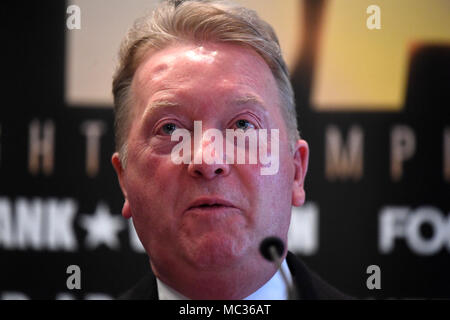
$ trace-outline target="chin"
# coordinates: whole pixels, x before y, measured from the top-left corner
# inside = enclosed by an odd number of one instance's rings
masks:
[[[203,235],[195,239],[191,240],[187,247],[185,252],[191,264],[195,265],[197,268],[205,270],[212,269],[216,271],[219,269],[232,267],[240,263],[246,255],[249,247],[249,240],[245,237],[238,237],[228,234],[211,232]]]

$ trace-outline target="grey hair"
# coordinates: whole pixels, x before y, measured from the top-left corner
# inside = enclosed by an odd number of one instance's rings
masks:
[[[149,49],[160,50],[174,43],[190,41],[197,42],[201,41],[224,42],[232,43],[252,48],[263,58],[269,67],[276,81],[280,94],[282,114],[285,121],[290,142],[291,151],[294,151],[295,142],[300,138],[298,130],[297,117],[293,91],[286,64],[282,56],[278,38],[270,25],[258,17],[255,11],[221,0],[166,0],[151,13],[136,20],[121,44],[119,55],[119,64],[113,79],[113,87],[115,123],[115,143],[122,165],[126,166],[127,154],[127,138],[131,122],[130,109],[132,102],[131,85],[135,72]]]

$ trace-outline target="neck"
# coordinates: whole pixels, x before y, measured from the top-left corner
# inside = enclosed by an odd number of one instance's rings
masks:
[[[187,298],[197,300],[205,300],[209,299],[218,300],[236,300],[245,298],[254,292],[267,282],[277,271],[276,267],[259,256],[253,257],[248,256],[239,263],[222,268],[199,269],[192,265],[180,263],[180,261],[165,265],[171,265],[171,268],[158,268],[157,264],[151,262],[152,269],[156,277],[175,290]]]

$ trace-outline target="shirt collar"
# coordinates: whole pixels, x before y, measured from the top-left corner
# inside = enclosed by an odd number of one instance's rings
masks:
[[[277,270],[270,280],[269,280],[261,287],[253,293],[245,298],[244,300],[288,300],[287,289],[282,277],[280,270]],[[158,296],[160,300],[189,300],[189,299],[170,287],[168,286],[157,278]],[[284,260],[281,267],[285,273],[288,279],[290,285],[292,285],[292,277],[287,264],[286,260]]]

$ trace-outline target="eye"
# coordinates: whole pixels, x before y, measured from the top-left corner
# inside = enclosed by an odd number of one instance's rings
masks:
[[[176,124],[172,123],[167,123],[163,125],[160,130],[165,134],[170,135],[174,132],[177,128]]]
[[[243,119],[240,119],[236,121],[235,124],[237,128],[237,129],[241,129],[245,131],[252,128],[255,129],[255,127],[252,123],[247,120]]]

